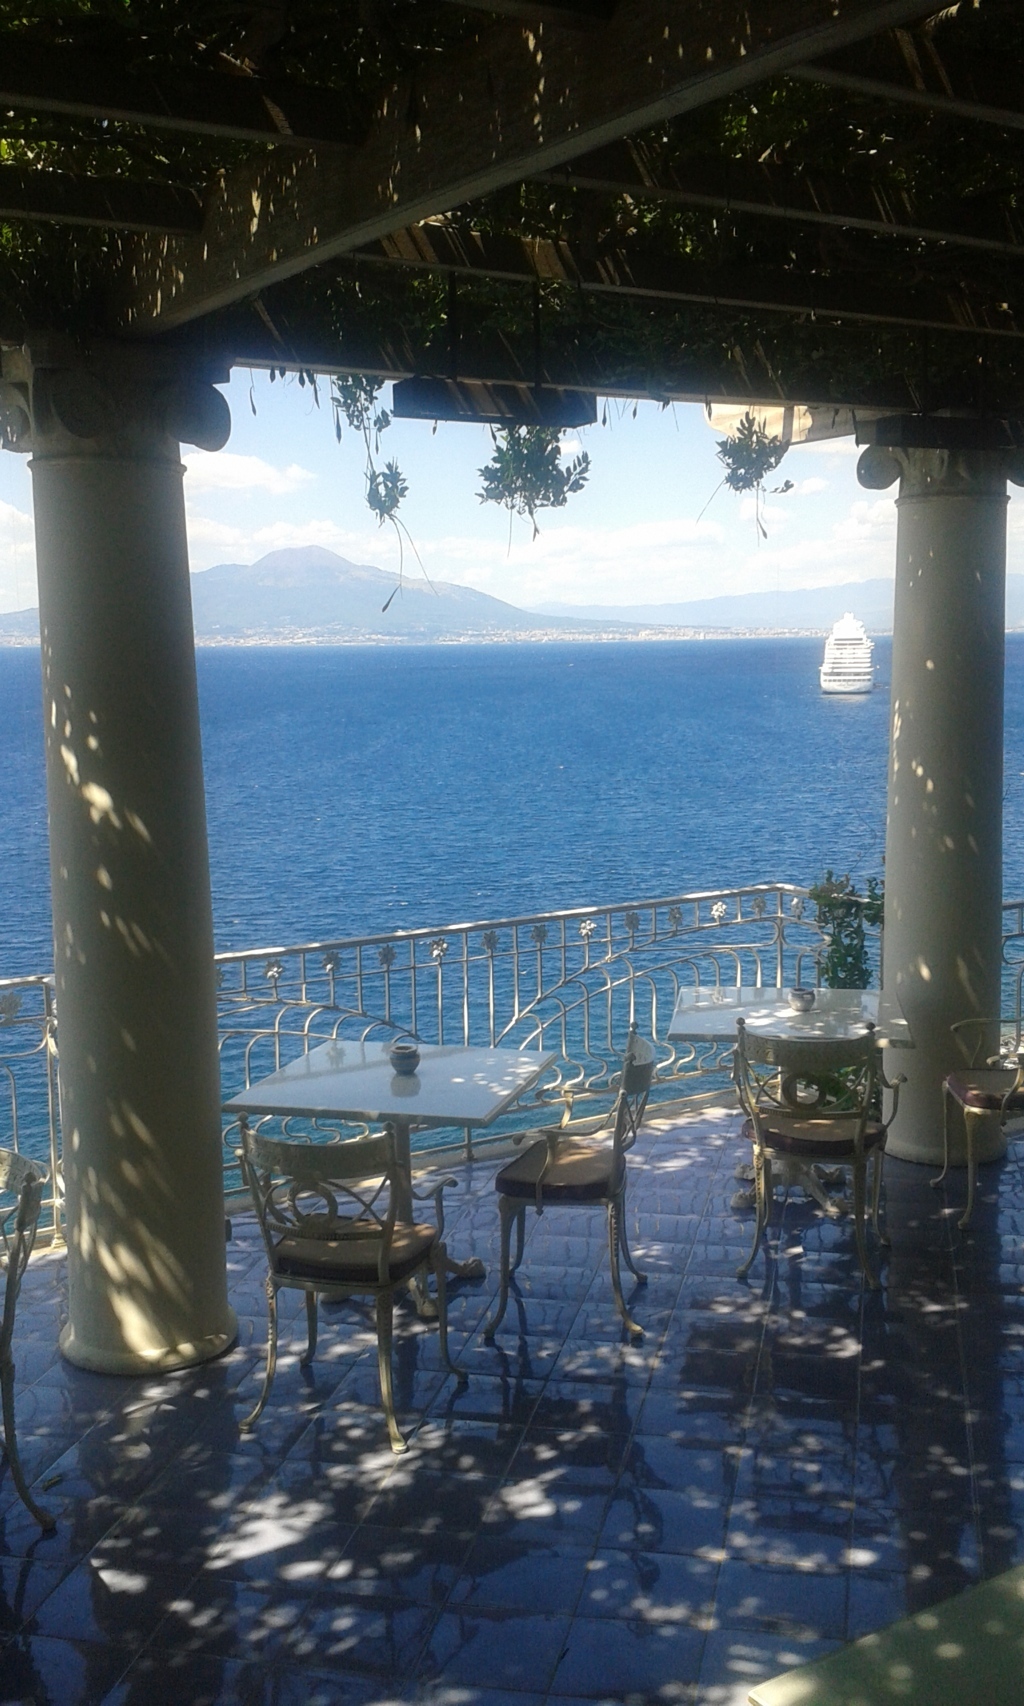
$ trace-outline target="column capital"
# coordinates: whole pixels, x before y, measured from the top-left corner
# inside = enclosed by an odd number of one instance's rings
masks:
[[[857,443],[865,446],[857,466],[858,482],[868,490],[885,490],[900,480],[900,498],[967,495],[1005,495],[1006,480],[1024,485],[1024,422],[1001,418],[920,415],[881,418],[858,426]]]
[[[211,451],[222,448],[230,436],[230,412],[226,400],[214,385],[228,379],[230,369],[193,351],[104,340],[82,345],[61,334],[45,333],[0,353],[0,447],[38,457],[138,455],[177,459],[180,442]]]

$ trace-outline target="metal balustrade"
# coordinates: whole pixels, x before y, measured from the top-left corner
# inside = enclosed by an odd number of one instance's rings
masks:
[[[562,1111],[564,1091],[592,1101],[610,1094],[630,1021],[657,1045],[655,1101],[664,1104],[727,1087],[727,1049],[709,1044],[671,1044],[665,1036],[677,993],[684,986],[818,983],[824,945],[806,889],[792,884],[760,884],[601,907],[593,907],[217,955],[219,1031],[224,1095],[235,1093],[322,1041],[338,1037],[381,1039],[407,1030],[426,1041],[554,1049],[558,1059],[539,1085],[482,1137],[503,1137]],[[60,1132],[56,1064],[57,1017],[52,976],[0,979],[0,1144],[49,1162],[57,1186],[47,1205],[55,1236],[60,1230]],[[1024,899],[1004,903],[1004,1034],[1019,1041],[1024,1007]],[[420,1133],[424,1153],[469,1142],[468,1131]],[[234,1131],[225,1129],[226,1182],[234,1184]]]
[[[596,908],[589,907],[277,949],[218,955],[222,1082],[236,1092],[315,1044],[334,1037],[381,1038],[405,1030],[428,1042],[554,1049],[557,1063],[484,1137],[500,1136],[561,1114],[564,1091],[591,1101],[611,1093],[628,1027],[633,1020],[657,1043],[656,1100],[679,1099],[724,1077],[725,1051],[712,1045],[671,1044],[665,1034],[680,986],[702,985],[777,985],[816,980],[823,944],[805,888],[787,884],[759,884]],[[471,1143],[468,1131],[420,1134],[422,1152]],[[293,1131],[308,1129],[302,1122],[289,1122]],[[332,1122],[329,1131],[352,1130]]]
[[[61,1229],[60,1164],[60,1124],[58,1114],[54,980],[51,974],[0,980],[0,1146],[23,1153],[49,1164],[51,1189],[44,1203],[41,1231],[48,1220],[51,1235],[59,1238]]]

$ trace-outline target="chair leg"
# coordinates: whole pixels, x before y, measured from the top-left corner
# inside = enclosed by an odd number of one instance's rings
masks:
[[[880,1281],[870,1264],[867,1250],[865,1232],[866,1180],[866,1162],[862,1159],[853,1164],[854,1215],[856,1243],[861,1266],[869,1286],[873,1289],[880,1289]]]
[[[964,1230],[972,1217],[976,1189],[977,1165],[974,1141],[974,1122],[965,1109],[965,1131],[967,1155],[967,1200],[964,1212],[958,1223],[958,1229]]]
[[[526,1208],[524,1204],[519,1208],[516,1218],[516,1249],[515,1260],[511,1263],[510,1273],[516,1273],[522,1261],[524,1252],[525,1238]]]
[[[398,1427],[394,1406],[392,1374],[393,1292],[389,1290],[378,1292],[376,1304],[376,1321],[378,1341],[378,1359],[381,1400],[388,1428],[392,1451],[397,1454],[403,1453],[409,1448]]]
[[[492,1341],[507,1309],[510,1271],[510,1250],[512,1221],[517,1215],[524,1214],[525,1210],[514,1199],[501,1195],[499,1199],[500,1229],[500,1290],[496,1310],[484,1327],[483,1334],[485,1341]]]
[[[880,1244],[885,1247],[890,1247],[891,1241],[887,1233],[882,1229],[879,1218],[880,1212],[881,1189],[884,1163],[884,1149],[879,1147],[874,1150],[871,1219],[875,1234]]]
[[[619,1258],[620,1239],[619,1218],[621,1199],[617,1198],[609,1201],[607,1205],[609,1248],[612,1288],[617,1308],[625,1326],[631,1335],[642,1337],[644,1329],[631,1319],[622,1292]]]
[[[629,1248],[626,1227],[625,1200],[624,1194],[620,1201],[621,1206],[618,1216],[618,1229],[621,1254],[629,1271],[634,1277],[638,1284],[647,1284],[647,1275],[636,1268]]]
[[[447,1257],[446,1245],[440,1240],[433,1251],[432,1263],[436,1284],[440,1355],[445,1368],[459,1380],[460,1384],[467,1384],[468,1378],[465,1371],[453,1363],[449,1353],[446,1287]]]
[[[755,1193],[755,1224],[751,1248],[747,1259],[737,1270],[737,1279],[746,1277],[757,1255],[762,1236],[767,1226],[770,1204],[772,1200],[772,1191],[770,1163],[759,1149],[755,1148],[753,1161]]]
[[[0,1368],[0,1388],[2,1392],[2,1410],[5,1450],[15,1488],[21,1500],[32,1516],[46,1532],[52,1532],[57,1526],[55,1518],[36,1503],[29,1490],[21,1465],[16,1442],[14,1392],[15,1365],[13,1359],[7,1359]]]
[[[317,1296],[315,1292],[308,1291],[305,1295],[308,1335],[307,1349],[300,1360],[300,1367],[308,1367],[312,1362],[316,1351],[318,1331]]]
[[[941,1173],[930,1181],[933,1188],[938,1186],[946,1178],[949,1168],[950,1142],[949,1137],[949,1118],[951,1095],[948,1089],[944,1084],[943,1089],[943,1165]],[[968,1123],[965,1109],[964,1114],[965,1129]]]
[[[268,1304],[268,1334],[266,1370],[262,1391],[255,1407],[239,1424],[240,1431],[249,1431],[254,1427],[265,1406],[269,1396],[276,1368],[278,1330],[277,1311],[277,1291],[272,1278],[268,1273],[266,1284]]]

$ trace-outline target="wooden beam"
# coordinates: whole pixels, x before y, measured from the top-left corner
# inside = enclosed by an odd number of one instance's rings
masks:
[[[918,212],[907,189],[863,174],[832,177],[815,172],[797,172],[769,164],[751,165],[713,158],[666,166],[639,143],[628,140],[576,160],[568,166],[538,175],[540,181],[611,195],[844,229],[852,229],[1017,256],[1024,254],[1024,223],[1011,208],[968,201],[939,219]]]
[[[448,0],[449,4],[458,5],[462,10],[479,11],[515,18],[529,24],[546,23],[565,28],[589,28],[608,21],[616,8],[617,0]]]
[[[789,68],[787,75],[798,80],[829,87],[870,98],[889,105],[902,105],[950,117],[956,117],[1011,130],[1024,130],[1024,108],[990,105],[986,102],[864,75],[831,66],[812,63],[804,66]]]
[[[496,25],[475,41],[445,54],[410,86],[392,91],[383,102],[366,144],[339,170],[312,156],[252,162],[227,176],[213,198],[202,240],[133,241],[120,276],[120,322],[141,332],[178,325],[359,246],[408,221],[444,211],[612,140],[727,96],[805,61],[930,11],[926,0],[758,0],[719,0],[713,7],[668,0],[630,0],[600,32],[569,32]]]
[[[23,35],[0,36],[0,108],[56,113],[78,118],[124,122],[200,135],[286,145],[290,148],[359,143],[367,129],[348,109],[342,96],[331,90],[213,72],[160,71],[146,76],[124,72],[113,58],[40,42]]]
[[[144,232],[189,233],[201,230],[203,216],[200,198],[191,191],[163,184],[112,177],[83,177],[61,172],[24,169],[7,165],[0,167],[0,218]]]
[[[591,260],[564,241],[497,237],[428,223],[396,233],[359,251],[361,258],[387,264],[507,280],[562,282],[591,293],[655,298],[669,302],[691,302],[756,312],[776,312],[820,318],[1015,339],[1024,336],[1024,309],[1017,313],[1011,304],[954,286],[898,287],[882,275],[800,273],[760,267],[715,270],[644,251],[613,251]]]

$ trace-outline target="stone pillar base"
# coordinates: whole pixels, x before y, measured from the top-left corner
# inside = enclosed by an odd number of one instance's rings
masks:
[[[155,1372],[171,1372],[204,1363],[225,1353],[232,1348],[237,1339],[237,1321],[230,1307],[227,1312],[230,1323],[225,1331],[210,1334],[196,1342],[155,1348],[150,1352],[123,1350],[114,1353],[107,1347],[91,1347],[76,1334],[74,1323],[70,1322],[62,1329],[58,1342],[61,1354],[74,1366],[96,1373],[127,1376]]]

